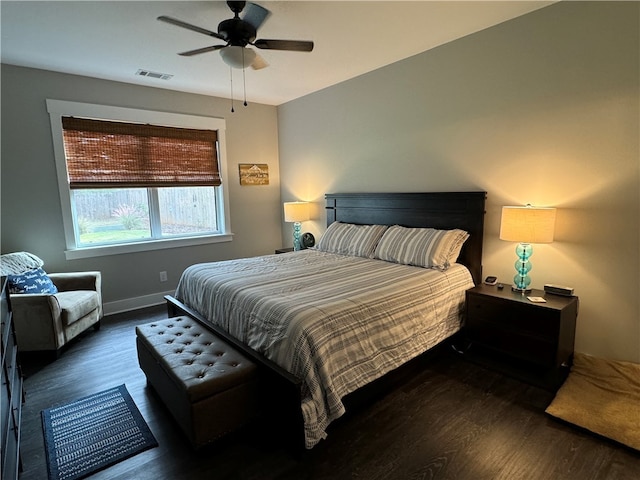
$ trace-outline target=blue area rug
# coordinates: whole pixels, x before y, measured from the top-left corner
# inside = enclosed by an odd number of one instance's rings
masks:
[[[105,391],[85,397],[73,402],[43,410],[42,414],[49,480],[63,480],[80,479],[143,451],[159,445],[124,385],[120,385]]]

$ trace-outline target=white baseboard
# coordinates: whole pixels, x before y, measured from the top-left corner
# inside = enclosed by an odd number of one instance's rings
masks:
[[[176,291],[171,289],[170,291],[162,292],[110,302],[103,303],[103,315],[106,316],[152,306],[163,304],[165,303],[164,295],[173,295]]]

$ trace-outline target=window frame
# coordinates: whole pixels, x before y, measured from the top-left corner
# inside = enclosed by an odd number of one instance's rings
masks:
[[[46,104],[50,119],[59,193],[60,197],[66,246],[65,255],[67,260],[99,256],[138,252],[231,241],[233,236],[230,223],[229,189],[224,186],[228,176],[225,135],[226,121],[220,118],[110,106],[47,99]],[[73,116],[105,120],[144,123],[181,128],[208,129],[218,131],[218,162],[222,184],[216,188],[217,211],[220,233],[178,238],[154,239],[114,245],[86,246],[78,247],[72,212],[74,207],[69,186],[63,139],[62,116]]]

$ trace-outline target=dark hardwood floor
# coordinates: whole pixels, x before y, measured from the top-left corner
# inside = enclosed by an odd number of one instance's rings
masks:
[[[92,479],[458,479],[640,479],[640,453],[553,419],[544,413],[552,394],[469,363],[447,348],[418,362],[420,369],[400,376],[392,389],[367,401],[353,401],[353,409],[331,426],[328,438],[310,451],[293,452],[277,439],[277,427],[264,422],[257,422],[198,452],[194,452],[153,391],[146,386],[145,376],[137,364],[134,326],[167,316],[163,306],[104,318],[101,330],[86,332],[55,360],[23,355],[26,397],[22,421],[22,452],[24,468],[20,480],[41,480],[47,477],[40,413],[42,409],[125,383],[160,445],[93,475]]]

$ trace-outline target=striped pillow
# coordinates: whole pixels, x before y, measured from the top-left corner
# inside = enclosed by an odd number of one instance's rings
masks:
[[[374,252],[377,244],[385,231],[389,227],[382,225],[360,225],[338,222],[333,222],[327,229],[320,239],[316,247],[317,250],[325,252],[369,258],[372,258]]]
[[[429,228],[408,228],[396,225],[388,228],[379,242],[375,250],[374,258],[391,262],[408,265],[445,270],[449,267],[451,263],[455,263],[464,243],[469,236],[467,232],[458,229],[448,230],[440,230]]]

